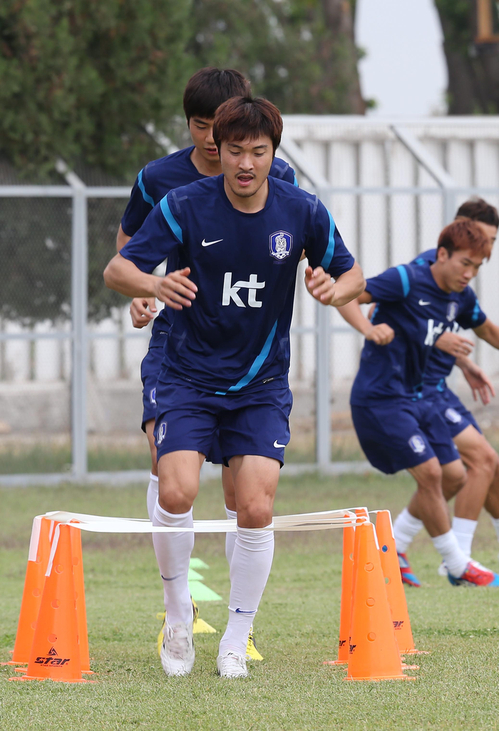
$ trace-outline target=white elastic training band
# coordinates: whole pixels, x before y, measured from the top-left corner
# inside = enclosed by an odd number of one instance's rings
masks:
[[[162,526],[153,526],[149,520],[99,516],[61,511],[52,511],[36,518],[45,517],[57,523],[52,543],[46,576],[50,575],[59,538],[61,525],[70,525],[75,528],[91,532],[136,533],[185,532],[192,531],[196,533],[221,532],[237,532],[237,520],[216,520],[194,521],[193,528],[178,528]],[[271,530],[278,531],[291,531],[324,530],[354,526],[358,522],[369,522],[364,516],[358,518],[355,512],[359,508],[281,516],[274,516]]]

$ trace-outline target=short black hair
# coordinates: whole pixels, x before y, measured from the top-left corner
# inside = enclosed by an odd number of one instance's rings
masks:
[[[497,209],[481,198],[476,197],[466,201],[457,209],[456,218],[463,217],[497,227],[499,227],[499,215]]]
[[[228,142],[241,141],[245,139],[257,139],[260,135],[268,136],[272,142],[274,154],[280,143],[283,126],[282,118],[278,108],[269,101],[263,98],[239,97],[230,98],[220,106],[216,113],[213,131],[214,140],[219,150],[222,141]]]
[[[196,116],[206,119],[213,119],[217,108],[228,99],[235,96],[248,96],[251,92],[250,82],[238,71],[233,69],[222,70],[214,67],[207,67],[199,70],[191,77],[185,89],[183,99],[183,106],[187,121]]]

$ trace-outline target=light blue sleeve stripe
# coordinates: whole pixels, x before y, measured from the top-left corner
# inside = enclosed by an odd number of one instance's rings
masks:
[[[274,338],[277,327],[277,321],[276,321],[266,340],[261,352],[254,361],[247,374],[236,384],[230,387],[226,393],[222,392],[216,392],[217,395],[225,395],[230,392],[237,392],[249,383],[255,378],[268,355]]]
[[[410,290],[410,285],[408,275],[406,269],[402,264],[396,267],[401,279],[403,290],[403,294],[405,298]]]
[[[479,300],[475,300],[475,304],[474,309],[472,315],[472,322],[476,322],[478,319],[478,318],[480,311],[480,307],[478,301]]]
[[[295,187],[299,187],[299,184],[297,180],[296,173],[294,173],[294,185]]]
[[[182,244],[183,242],[183,237],[182,230],[178,223],[171,212],[166,195],[160,200],[160,206],[165,219],[170,227],[173,233]]]
[[[138,175],[138,185],[140,190],[141,190],[144,200],[153,207],[155,206],[155,203],[151,196],[146,192],[143,181],[143,170],[141,170]]]
[[[330,225],[328,245],[327,249],[324,255],[320,265],[326,272],[329,267],[333,257],[335,248],[335,240],[334,236],[335,230],[335,224],[333,219],[329,211],[327,211]]]

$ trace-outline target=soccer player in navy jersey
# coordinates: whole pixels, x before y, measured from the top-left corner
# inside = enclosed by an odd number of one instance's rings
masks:
[[[475,393],[477,389],[486,403],[490,398],[491,385],[482,370],[466,357],[474,343],[456,334],[460,324],[473,330],[476,334],[494,347],[499,348],[499,329],[482,311],[476,298],[471,320],[459,323],[455,321],[438,340],[428,360],[424,378],[425,390],[433,400],[446,422],[451,435],[467,468],[466,483],[456,496],[452,526],[461,547],[469,558],[480,511],[484,504],[491,516],[496,532],[499,538],[499,457],[483,435],[474,417],[445,382],[458,358],[458,363]],[[493,245],[497,235],[499,224],[499,216],[495,207],[480,199],[472,199],[462,204],[457,211],[456,219],[464,217],[475,221]],[[404,554],[418,529],[423,527],[421,522],[404,509],[395,521],[394,530],[398,546],[404,547]],[[437,249],[431,249],[419,255],[412,263],[421,266],[428,266],[434,263],[437,257]],[[403,556],[403,579],[406,583],[418,586],[419,582],[409,567],[407,559]],[[440,573],[446,574],[444,563]]]
[[[323,304],[343,305],[364,290],[363,274],[345,246],[330,214],[318,199],[288,183],[268,176],[282,132],[282,119],[276,107],[264,99],[234,98],[220,106],[215,115],[214,138],[219,150],[223,174],[169,192],[154,209],[136,235],[106,267],[105,284],[129,296],[155,297],[181,307],[174,317],[157,386],[156,442],[158,451],[159,495],[153,524],[179,529],[192,527],[192,506],[199,487],[199,471],[217,428],[224,462],[230,467],[234,481],[237,518],[237,534],[230,570],[229,623],[220,643],[217,670],[222,677],[247,676],[245,653],[248,633],[269,576],[274,546],[272,527],[273,502],[289,436],[289,416],[292,398],[288,387],[289,335],[297,267],[304,249],[309,262],[306,272],[306,288]],[[167,623],[161,657],[166,675],[185,675],[193,667],[192,616],[187,578],[194,538],[192,532],[154,533],[156,555],[165,586]],[[165,291],[164,279],[151,275],[156,265],[175,250],[181,272],[176,293]]]
[[[215,112],[218,106],[231,97],[250,95],[250,84],[241,73],[233,69],[223,70],[209,67],[198,70],[191,78],[184,91],[183,106],[193,145],[149,163],[139,172],[120,225],[117,237],[117,251],[121,249],[139,229],[155,205],[172,189],[221,173],[220,159],[213,137],[213,124]],[[142,428],[148,439],[151,458],[151,470],[147,494],[147,509],[151,521],[158,494],[158,473],[154,429],[156,414],[156,383],[161,367],[164,345],[177,305],[169,301],[169,306],[161,310],[154,321],[148,351],[142,362],[143,404]],[[155,298],[134,298],[130,310],[134,327],[141,328],[149,324],[157,312]],[[234,490],[230,472],[226,467],[222,467],[222,480],[225,498],[225,508],[228,518],[235,518]],[[270,172],[273,176],[297,185],[294,170],[282,159],[274,158]],[[176,257],[174,252],[168,258],[167,273],[165,287],[171,282],[173,289],[177,282]],[[228,532],[226,540],[226,554],[230,565],[236,535]],[[248,641],[248,656],[254,659],[262,659],[255,645],[252,631]],[[220,462],[216,441],[210,460]]]
[[[213,137],[213,122],[216,109],[222,103],[233,96],[247,96],[250,92],[250,84],[240,72],[232,69],[224,70],[209,67],[198,70],[191,78],[184,91],[183,106],[193,145],[149,163],[139,172],[121,222],[117,237],[117,252],[121,249],[139,229],[155,205],[172,189],[221,173],[220,159]],[[148,352],[142,363],[143,401],[142,429],[146,432],[151,452],[151,472],[147,500],[148,514],[151,519],[157,497],[157,459],[153,433],[156,414],[155,394],[157,377],[160,371],[165,340],[172,321],[174,304],[161,310],[154,321]],[[134,326],[140,328],[149,324],[156,314],[156,302],[154,298],[134,298],[130,309]],[[296,184],[296,179],[293,169],[283,160],[275,158],[270,171],[271,175]],[[175,256],[169,255],[165,288],[171,279],[173,287],[177,277]],[[227,490],[230,502],[231,489],[230,476],[224,473],[224,481],[229,483]]]
[[[499,539],[499,456],[485,438],[473,416],[449,388],[446,381],[455,363],[459,366],[473,391],[475,400],[479,395],[485,405],[490,401],[490,394],[495,395],[492,385],[482,370],[466,357],[471,351],[474,343],[457,334],[459,324],[455,322],[438,339],[428,359],[424,378],[425,394],[429,394],[447,425],[467,469],[465,485],[456,496],[452,526],[460,547],[467,556],[471,558],[471,546],[481,508],[486,506]],[[394,531],[398,548],[403,582],[411,586],[421,586],[407,559],[406,551],[415,536],[423,527],[422,521],[415,517],[405,508],[395,520]],[[499,216],[495,207],[480,198],[468,200],[461,205],[456,214],[456,219],[467,218],[476,221],[492,246],[496,240],[499,224]],[[357,311],[354,326],[365,336],[381,345],[392,341],[394,332],[388,325],[381,323],[374,324]],[[499,329],[484,314],[476,300],[470,325],[478,335],[495,347],[499,345]],[[412,263],[421,266],[434,263],[437,257],[437,249],[433,248],[420,254]],[[438,571],[443,575],[447,575],[447,570],[443,562]]]
[[[351,404],[353,421],[360,443],[370,462],[386,474],[407,469],[417,482],[418,488],[409,505],[408,513],[423,523],[447,566],[450,583],[499,586],[499,576],[475,563],[463,552],[451,527],[445,501],[464,484],[465,473],[441,410],[433,397],[437,392],[425,386],[425,375],[435,344],[446,328],[452,328],[456,321],[466,327],[476,316],[476,298],[472,290],[467,286],[492,248],[490,241],[476,223],[463,219],[450,224],[440,235],[435,263],[430,266],[406,265],[392,268],[366,282],[366,290],[355,303],[342,308],[342,314],[355,328],[363,317],[358,304],[373,301],[377,303],[372,325],[382,323],[393,330],[393,340],[386,332],[384,343],[366,342],[362,354],[360,367],[352,389]],[[403,545],[397,544],[398,551],[404,555]]]

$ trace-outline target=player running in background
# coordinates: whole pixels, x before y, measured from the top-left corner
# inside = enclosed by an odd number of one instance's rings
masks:
[[[365,319],[358,304],[377,302],[371,328],[381,323],[386,327],[376,342],[375,338],[367,341],[362,352],[360,367],[351,392],[352,417],[359,441],[370,463],[388,475],[406,468],[417,482],[417,490],[410,502],[408,513],[422,521],[448,568],[450,583],[499,586],[499,577],[472,561],[461,548],[451,527],[445,500],[457,492],[465,482],[465,471],[440,408],[433,397],[437,391],[425,388],[424,377],[435,343],[447,327],[452,328],[456,321],[467,327],[476,315],[476,297],[468,285],[492,250],[491,241],[475,222],[463,219],[450,224],[440,234],[435,262],[430,266],[406,265],[392,268],[380,275],[367,280],[366,290],[357,300],[341,310],[345,319],[358,329],[365,326]],[[390,328],[395,336],[391,341]]]
[[[221,677],[247,676],[245,653],[248,633],[270,573],[274,542],[272,527],[273,502],[289,436],[289,415],[292,400],[288,385],[289,335],[297,267],[304,248],[309,262],[306,272],[306,288],[323,304],[343,305],[364,290],[363,274],[344,245],[330,214],[317,198],[279,179],[268,177],[282,130],[282,119],[276,107],[264,99],[235,98],[223,103],[215,115],[214,138],[219,149],[223,174],[170,192],[148,217],[142,228],[110,263],[105,272],[106,284],[129,296],[164,298],[164,279],[151,275],[157,264],[176,250],[183,272],[174,301],[183,307],[174,317],[157,386],[156,444],[158,449],[159,495],[153,524],[175,528],[192,528],[192,505],[199,488],[199,471],[218,427],[223,458],[233,475],[238,528],[230,571],[229,623],[220,643],[217,667]],[[186,675],[193,667],[192,616],[187,578],[194,537],[192,532],[153,534],[156,554],[165,586],[167,624],[161,656],[166,675]]]
[[[473,391],[476,400],[478,393],[485,404],[489,402],[493,387],[481,369],[466,357],[474,344],[456,333],[459,327],[456,321],[451,332],[449,327],[438,340],[428,360],[424,378],[425,392],[429,393],[447,424],[451,435],[467,468],[466,483],[456,496],[452,526],[459,544],[467,556],[471,558],[471,546],[480,510],[484,505],[490,516],[499,539],[499,457],[483,435],[473,416],[448,387],[446,379],[457,362]],[[421,586],[410,565],[405,552],[415,536],[423,527],[422,521],[412,515],[406,507],[394,522],[394,531],[397,544],[403,582],[411,586]],[[460,205],[455,218],[466,218],[476,221],[493,246],[496,238],[499,224],[499,216],[495,207],[480,199],[471,199]],[[470,327],[496,348],[499,341],[498,329],[481,311],[477,301]],[[388,325],[381,323],[374,325],[366,318],[357,316],[355,327],[362,333],[379,344],[390,342],[394,333]],[[421,266],[434,263],[438,250],[434,248],[420,254],[412,263]],[[442,563],[438,573],[447,575],[446,565]]]
[[[221,173],[220,159],[213,137],[213,121],[217,107],[231,97],[250,95],[250,85],[240,72],[232,69],[203,68],[192,76],[184,91],[183,106],[193,145],[149,163],[139,172],[120,225],[117,237],[117,252],[121,249],[139,229],[153,208],[171,189]],[[151,471],[147,494],[147,510],[151,521],[158,494],[158,475],[154,428],[156,413],[156,384],[163,357],[164,345],[177,304],[165,299],[169,306],[162,308],[154,321],[148,351],[142,362],[141,373],[143,388],[143,406],[142,429],[147,435],[151,457]],[[156,314],[156,300],[152,298],[134,298],[130,310],[134,326],[140,328],[149,324]],[[223,467],[222,472],[227,518],[235,518],[234,490],[229,471]],[[296,183],[294,171],[285,161],[275,157],[269,174],[292,183]],[[167,275],[164,286],[171,280],[174,288],[178,274],[175,254],[168,256]],[[226,533],[226,555],[230,565],[236,534]],[[251,632],[248,645],[248,656],[254,659],[262,659],[254,644],[254,638]],[[213,460],[219,462],[215,451]]]
[[[456,496],[452,526],[460,546],[467,556],[471,557],[471,547],[480,511],[484,505],[490,514],[499,539],[499,457],[483,435],[475,419],[449,387],[446,380],[458,358],[458,364],[473,390],[479,389],[485,402],[489,397],[488,389],[493,389],[481,370],[466,357],[473,346],[472,342],[456,334],[460,324],[474,330],[475,334],[496,348],[499,348],[499,328],[482,312],[475,296],[475,305],[471,319],[447,326],[446,331],[438,340],[435,348],[429,357],[424,377],[425,391],[432,399],[445,421],[467,469],[466,483]],[[401,562],[403,582],[418,587],[419,581],[410,567],[406,554],[407,549],[415,535],[424,525],[406,507],[394,522],[394,531]],[[456,220],[463,217],[476,221],[492,245],[497,237],[499,218],[496,208],[481,199],[472,199],[462,204],[456,214]],[[437,249],[430,249],[417,257],[412,263],[421,266],[429,266],[437,260]],[[440,572],[447,573],[443,563]]]

